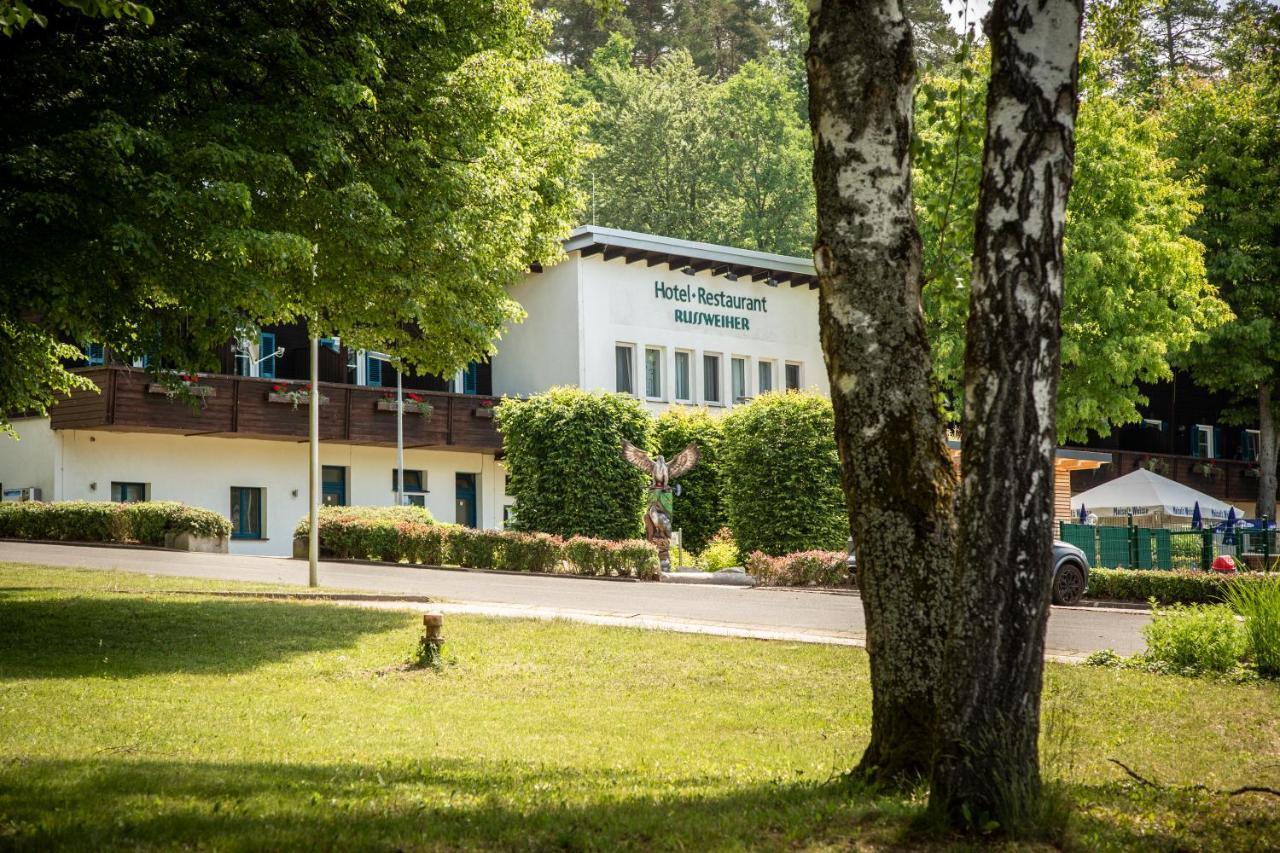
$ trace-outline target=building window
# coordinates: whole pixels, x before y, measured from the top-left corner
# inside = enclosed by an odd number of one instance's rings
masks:
[[[800,390],[801,386],[801,365],[794,363],[787,363],[785,366],[785,380],[787,390]]]
[[[259,376],[267,378],[276,378],[276,358],[274,354],[277,348],[275,333],[260,333],[259,344],[259,358],[263,359],[259,365]]]
[[[326,466],[322,466],[322,503],[326,506],[347,506],[347,468],[340,466]]]
[[[732,399],[734,403],[743,402],[748,398],[747,385],[747,362],[745,358],[739,357],[731,357],[731,385]]]
[[[722,403],[720,387],[720,356],[716,354],[703,354],[703,400],[708,403],[717,404]]]
[[[262,489],[257,487],[230,487],[230,517],[232,529],[232,539],[263,539],[262,508]]]
[[[662,350],[654,348],[645,348],[645,388],[646,397],[652,399],[661,399],[663,395],[662,378]]]
[[[514,504],[504,504],[503,509],[503,518],[502,520],[504,528],[511,526],[515,518]]]
[[[615,350],[616,392],[633,395],[635,388],[633,378],[633,347],[629,345],[617,344]]]
[[[675,373],[674,378],[674,396],[677,401],[691,401],[691,353],[677,350],[674,354]]]
[[[1196,424],[1193,428],[1192,456],[1209,459],[1216,458],[1215,428],[1211,425],[1202,425]]]
[[[366,354],[365,358],[366,366],[366,385],[372,387],[382,387],[382,370],[383,362],[379,359],[375,358],[370,354]]]
[[[349,384],[359,384],[359,351],[352,349],[347,349],[346,376],[346,382]]]
[[[1158,430],[1162,430],[1164,425],[1164,421],[1157,419],[1151,419],[1147,418],[1142,421],[1143,426]]]
[[[427,477],[425,471],[419,470],[404,469],[405,484],[404,491],[407,497],[414,495],[419,495],[427,493]],[[398,469],[392,469],[392,492],[398,491]]]
[[[132,502],[143,502],[147,500],[147,484],[132,482],[111,482],[111,500],[115,502],[127,503]]]
[[[1252,429],[1244,429],[1241,435],[1241,458],[1245,461],[1253,462],[1258,460],[1260,436],[1260,431]]]
[[[461,393],[469,395],[474,395],[478,393],[478,370],[479,366],[477,362],[471,361],[461,372]]]
[[[91,366],[98,365],[103,365],[105,362],[105,346],[100,343],[93,343],[85,345],[84,350],[86,357],[86,364]]]
[[[758,361],[758,393],[762,394],[767,393],[773,390],[773,363],[770,361]]]

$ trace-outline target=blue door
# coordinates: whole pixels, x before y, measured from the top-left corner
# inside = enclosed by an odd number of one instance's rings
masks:
[[[322,503],[326,506],[347,506],[346,491],[346,468],[339,466],[322,466]]]
[[[477,527],[477,496],[476,473],[458,473],[456,476],[455,495],[456,512],[455,523],[473,528]]]

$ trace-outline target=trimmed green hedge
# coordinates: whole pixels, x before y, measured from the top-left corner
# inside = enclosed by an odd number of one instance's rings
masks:
[[[844,547],[849,533],[848,515],[840,478],[840,468],[834,433],[834,416],[830,401],[814,393],[766,393],[724,415],[721,464],[727,522],[742,553],[759,551],[776,556],[817,549],[834,551]]]
[[[503,438],[504,464],[510,476],[506,492],[516,500],[513,527],[519,530],[623,540],[641,535],[647,476],[621,456],[621,442],[624,438],[638,447],[648,449],[653,420],[637,399],[619,394],[592,394],[576,388],[557,387],[526,399],[504,399],[496,409],[496,421]]]
[[[692,442],[697,442],[700,452],[700,459],[696,467],[678,479],[682,494],[674,499],[673,528],[682,530],[684,549],[692,554],[702,554],[725,523],[722,495],[723,487],[720,462],[721,427],[719,420],[712,416],[705,407],[691,408],[676,406],[665,411],[656,418],[653,437],[659,452],[670,460]]]
[[[435,523],[427,510],[413,507],[322,507],[320,513],[320,550],[325,556],[349,559],[368,559],[429,565],[456,565],[469,568],[496,569],[536,573],[561,573],[653,579],[658,575],[657,551],[643,541],[617,542],[579,537],[566,539],[546,533],[470,529],[456,525]],[[304,517],[295,528],[295,536],[307,537],[310,523]]]
[[[1153,598],[1160,604],[1216,604],[1226,601],[1226,592],[1233,584],[1257,582],[1269,576],[1262,573],[1242,573],[1234,576],[1202,571],[1174,570],[1090,569],[1087,596],[1092,599],[1145,602]]]
[[[126,503],[99,501],[60,501],[54,502],[0,503],[0,537],[4,538],[91,542],[119,542],[163,546],[168,533],[189,533],[197,536],[214,538],[230,536],[231,522],[225,517],[209,510],[188,506],[177,502],[161,501]]]
[[[745,570],[756,578],[758,584],[764,586],[852,586],[854,582],[847,567],[845,552],[813,550],[795,553],[779,557],[770,556],[758,551],[749,555],[745,562]]]

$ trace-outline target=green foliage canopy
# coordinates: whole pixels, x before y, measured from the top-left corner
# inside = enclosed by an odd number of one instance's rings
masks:
[[[343,337],[352,346],[395,351],[415,370],[441,374],[486,354],[504,324],[522,315],[504,288],[535,263],[553,261],[583,202],[579,172],[585,116],[564,104],[565,72],[543,58],[551,27],[520,0],[403,3],[397,0],[273,3],[256,0],[189,0],[166,6],[151,27],[136,19],[88,20],[67,8],[50,13],[47,28],[27,27],[4,42],[0,78],[25,82],[0,89],[0,226],[8,236],[0,303],[0,345],[5,351],[0,411],[44,408],[73,381],[53,360],[57,343],[105,343],[124,359],[149,354],[153,364],[184,369],[212,368],[215,349],[249,324],[308,320],[318,335]]]
[[[617,394],[592,394],[573,387],[557,387],[525,399],[505,398],[496,409],[496,419],[503,438],[504,462],[510,477],[507,493],[515,498],[515,529],[618,540],[639,537],[648,477],[621,456],[621,442],[624,438],[640,448],[649,448],[652,419],[637,399]]]
[[[720,457],[721,423],[704,408],[671,407],[657,417],[654,427],[654,441],[658,452],[671,459],[693,441],[699,446],[700,458],[697,466],[678,480],[683,493],[674,500],[673,527],[682,531],[684,548],[694,554],[701,554],[712,538],[725,524],[722,496],[723,482]]]
[[[1058,407],[1059,436],[1064,440],[1083,440],[1091,429],[1106,435],[1112,425],[1138,421],[1138,406],[1146,402],[1136,384],[1171,378],[1171,361],[1231,316],[1204,273],[1203,247],[1186,233],[1200,211],[1198,184],[1176,172],[1175,164],[1161,153],[1171,134],[1163,118],[1129,105],[1103,91],[1097,73],[1097,55],[1085,52],[1082,63],[1082,98],[1077,126],[1076,168],[1064,248],[1065,271],[1061,382]],[[985,79],[971,63],[958,72],[927,76],[918,92],[915,191],[925,254],[925,299],[937,375],[952,400],[958,405],[982,139],[981,109],[985,101]]]
[[[814,393],[772,393],[762,395],[724,415],[721,463],[726,517],[742,554],[758,551],[774,556],[809,550],[843,550],[848,536],[848,516],[840,479],[840,469],[834,435],[834,416],[830,401]]]

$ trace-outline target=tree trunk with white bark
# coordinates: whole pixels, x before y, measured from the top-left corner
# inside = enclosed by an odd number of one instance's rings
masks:
[[[932,776],[931,810],[955,825],[1016,822],[1034,808],[1042,792],[1037,748],[1045,637],[1052,577],[1053,487],[1065,214],[1072,178],[1082,0],[995,0],[987,24],[992,60],[966,347],[957,546],[952,588],[956,596],[944,664],[937,759]]]
[[[1277,448],[1278,440],[1272,396],[1274,391],[1270,384],[1264,383],[1259,388],[1259,446],[1258,450],[1259,480],[1258,496],[1255,507],[1256,517],[1276,520],[1277,483]]]
[[[815,1],[810,3],[810,45],[807,57],[818,220],[815,261],[820,287],[820,327],[835,413],[836,432],[866,620],[873,698],[872,738],[857,771],[877,782],[892,784],[925,776],[931,763],[947,606],[946,579],[951,562],[955,474],[933,383],[920,292],[921,244],[913,209],[910,154],[915,66],[910,27],[897,0]]]

